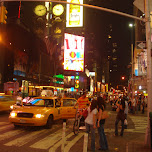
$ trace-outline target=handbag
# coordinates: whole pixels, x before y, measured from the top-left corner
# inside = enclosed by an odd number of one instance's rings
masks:
[[[109,115],[107,111],[102,111],[101,118],[101,119],[105,119],[109,117]]]

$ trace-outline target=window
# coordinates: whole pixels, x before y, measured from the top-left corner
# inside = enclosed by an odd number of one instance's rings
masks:
[[[64,107],[69,106],[74,106],[76,102],[76,100],[72,99],[63,99],[63,106],[66,106]]]
[[[45,105],[49,107],[54,107],[53,100],[54,99],[46,99],[45,101]]]
[[[55,98],[55,103],[56,107],[60,107],[60,104],[58,100],[56,99]]]

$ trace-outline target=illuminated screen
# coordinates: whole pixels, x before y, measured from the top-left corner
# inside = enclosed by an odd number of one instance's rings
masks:
[[[66,25],[66,27],[82,27],[83,25],[83,6],[70,4],[67,4],[66,15],[66,22],[67,20]],[[79,4],[83,4],[83,0],[67,0],[67,2],[75,3]]]
[[[71,34],[69,34],[65,33],[64,42],[64,70],[81,71],[85,70],[84,69],[84,37]]]

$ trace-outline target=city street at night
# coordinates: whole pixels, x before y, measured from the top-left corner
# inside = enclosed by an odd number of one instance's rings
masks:
[[[0,152],[97,152],[101,151],[110,152],[152,152],[152,43],[152,0],[47,0],[0,0]]]
[[[61,151],[62,139],[62,122],[61,120],[57,121],[55,121],[53,127],[50,129],[44,129],[44,127],[24,127],[14,128],[13,124],[8,123],[8,114],[1,114],[0,117],[0,147],[1,147],[0,151],[3,152],[15,152],[19,151],[24,152],[28,151],[35,152],[59,152]],[[137,150],[140,152],[150,152],[150,149],[149,149],[144,146],[144,142],[145,134],[147,123],[147,119],[146,114],[129,114],[128,119],[128,128],[124,130],[124,135],[123,137],[119,136],[118,137],[114,137],[114,125],[115,121],[116,113],[115,111],[110,111],[111,107],[112,106],[108,105],[107,108],[109,111],[110,115],[105,124],[105,131],[107,138],[109,146],[109,151],[112,152],[118,151],[119,152],[123,152],[128,150],[128,152],[136,152]],[[74,119],[71,119],[67,121],[66,133],[65,152],[83,152],[84,133],[85,132],[81,131],[80,132],[76,137],[74,134],[72,130],[73,130],[73,123]],[[96,149],[99,149],[98,140],[99,137],[96,131]],[[88,143],[88,152],[90,147]],[[90,137],[89,139],[89,144],[90,142]],[[95,151],[99,152],[99,150]]]

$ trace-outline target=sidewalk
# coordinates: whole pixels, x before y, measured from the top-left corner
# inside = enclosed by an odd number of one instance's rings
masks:
[[[109,150],[106,152],[152,152],[152,149],[149,148],[145,146],[144,141],[145,143],[145,134],[146,130],[145,128],[146,124],[145,126],[141,126],[139,125],[142,124],[142,121],[147,119],[146,112],[145,110],[145,114],[141,114],[140,112],[137,114],[133,114],[135,115],[129,114],[128,117],[128,124],[127,129],[124,130],[124,135],[123,137],[119,136],[114,136],[115,123],[116,115],[117,114],[115,111],[111,111],[111,109],[110,105],[107,105],[107,110],[109,111],[110,115],[106,122],[104,126],[107,139],[109,147]],[[76,144],[70,151],[71,152],[83,152],[83,146],[84,138],[80,138],[82,139],[78,142]],[[99,136],[96,129],[96,151],[94,152],[102,152],[98,150],[99,146]],[[138,121],[139,124],[138,125],[139,129],[141,127],[141,130],[137,130],[136,128],[137,128],[136,124],[134,123],[132,118],[133,118]],[[91,139],[89,137],[88,146],[88,152],[89,152]],[[118,126],[119,130],[119,134],[120,132],[121,127],[120,125],[120,121]],[[80,132],[82,133],[81,130]]]
[[[123,137],[119,136],[115,137],[114,134],[115,124],[115,120],[117,112],[113,111],[111,111],[111,109],[110,105],[107,105],[107,109],[108,109],[110,113],[110,117],[106,120],[105,127],[104,125],[106,135],[107,137],[109,148],[109,152],[146,152],[152,152],[152,149],[149,148],[145,146],[144,141],[145,143],[145,136],[146,128],[143,133],[143,129],[142,127],[141,131],[135,131],[136,125],[132,120],[131,118],[133,117],[137,118],[138,121],[145,119],[147,119],[147,112],[146,110],[144,114],[141,114],[141,112],[138,112],[138,114],[133,114],[135,115],[129,114],[128,115],[128,124],[127,129],[124,130],[124,135]],[[98,145],[99,137],[97,133],[96,135],[96,149],[100,148],[99,147],[99,143]],[[121,127],[119,121],[119,134],[120,132]],[[99,150],[96,150],[96,152],[99,152]],[[89,145],[88,146],[89,148]]]

